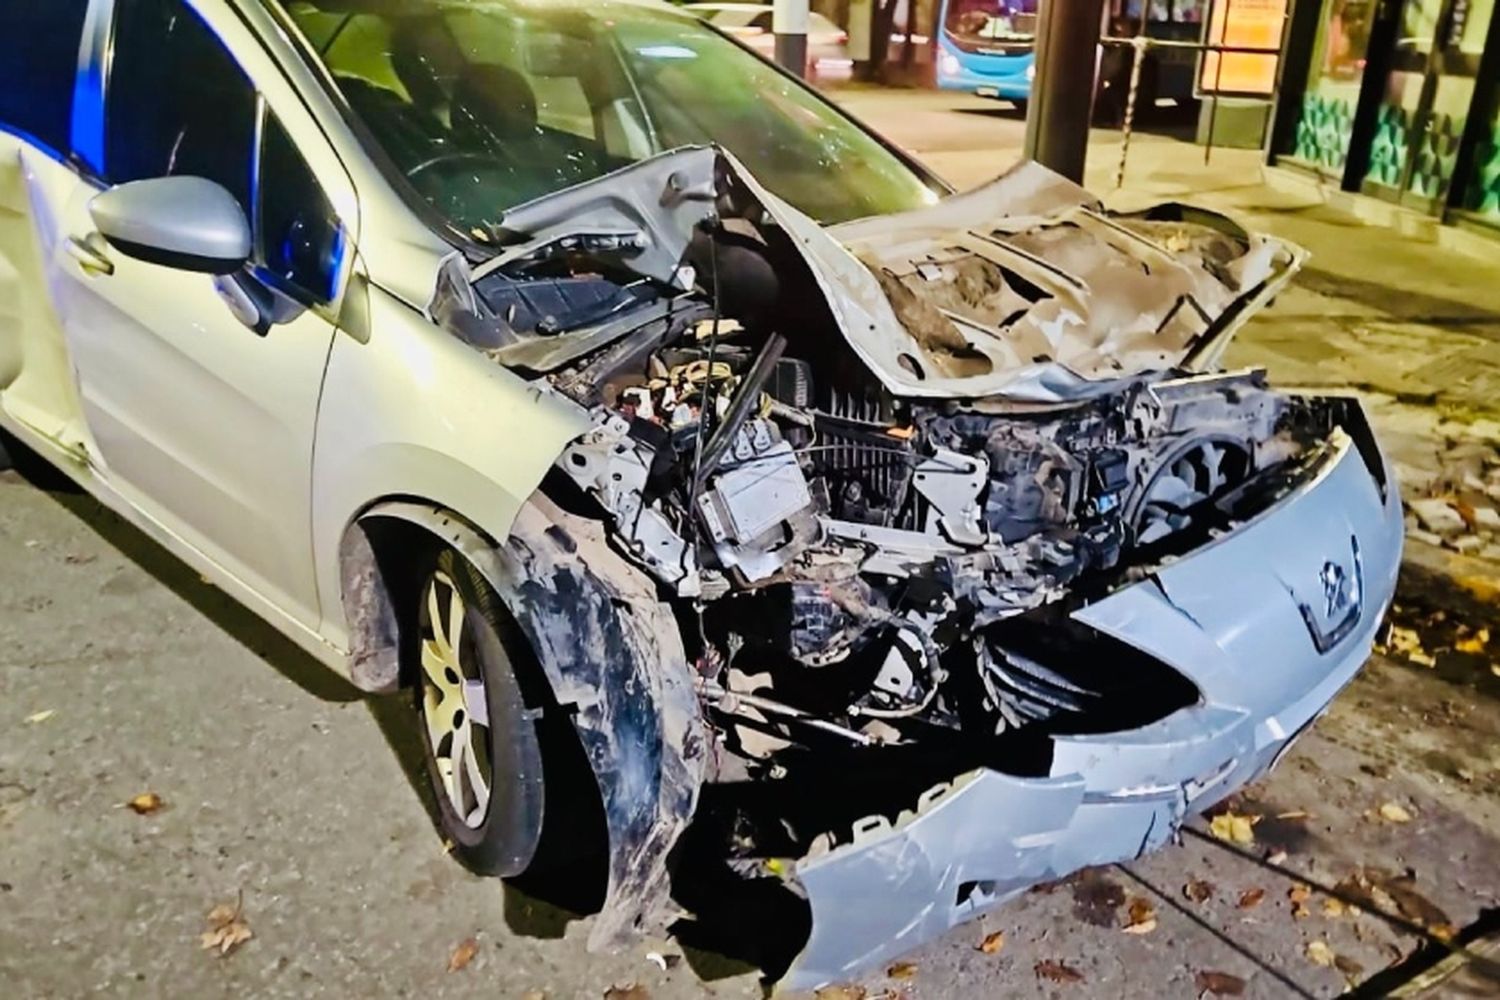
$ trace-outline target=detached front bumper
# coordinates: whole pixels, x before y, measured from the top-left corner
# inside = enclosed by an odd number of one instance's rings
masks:
[[[1292,492],[1233,532],[1158,570],[1151,579],[1129,586],[1076,613],[1078,620],[1165,661],[1199,686],[1201,701],[1149,726],[1123,733],[1056,738],[1051,776],[1032,780],[980,768],[932,790],[894,824],[879,816],[857,825],[853,842],[796,866],[813,914],[810,940],[781,985],[801,990],[853,977],[1040,883],[1088,866],[1132,859],[1167,842],[1182,822],[1267,771],[1363,665],[1395,588],[1403,533],[1398,490],[1361,421],[1347,431],[1335,431],[1320,462]]]

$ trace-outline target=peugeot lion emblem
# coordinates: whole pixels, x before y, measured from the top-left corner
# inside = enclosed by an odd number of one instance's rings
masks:
[[[1350,559],[1345,563],[1332,558],[1324,562],[1316,579],[1321,588],[1325,614],[1318,616],[1306,600],[1298,600],[1298,607],[1315,646],[1320,653],[1326,653],[1351,633],[1361,618],[1364,595],[1363,566],[1358,540],[1350,536]]]
[[[1359,553],[1359,539],[1349,535],[1349,560],[1328,559],[1319,571],[1316,582],[1323,590],[1323,614],[1318,615],[1316,600],[1304,600],[1290,585],[1286,585],[1287,591],[1298,604],[1298,609],[1318,652],[1327,652],[1351,634],[1365,609],[1365,564]]]
[[[1342,566],[1332,560],[1324,563],[1320,576],[1325,602],[1325,618],[1330,619],[1345,606],[1348,600],[1347,586],[1347,577]]]

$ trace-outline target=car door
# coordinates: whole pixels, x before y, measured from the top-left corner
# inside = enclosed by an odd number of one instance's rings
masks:
[[[310,539],[310,474],[316,411],[348,266],[354,198],[349,180],[272,56],[220,0],[130,0],[113,4],[113,25],[84,63],[109,66],[99,91],[86,93],[89,72],[81,73],[74,134],[80,148],[96,147],[95,180],[82,179],[59,215],[54,284],[92,446],[91,458],[112,487],[130,503],[310,628],[319,620]],[[235,195],[252,226],[255,253],[241,273],[219,278],[135,259],[103,241],[90,218],[89,203],[107,185],[178,175],[206,177]],[[247,309],[247,297],[267,304],[262,313]],[[84,134],[97,121],[98,137]]]

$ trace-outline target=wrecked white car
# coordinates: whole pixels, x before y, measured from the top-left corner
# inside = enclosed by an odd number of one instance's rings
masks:
[[[1186,820],[1266,770],[1360,667],[1394,587],[1402,527],[1394,483],[1356,401],[1276,392],[1257,371],[1218,371],[1226,340],[1294,276],[1301,251],[1179,204],[1123,216],[1035,164],[958,196],[828,103],[700,21],[664,5],[606,0],[60,0],[0,16],[0,48],[45,35],[16,54],[32,94],[0,96],[0,424],[366,691],[413,691],[443,833],[476,871],[516,876],[599,833],[604,891],[590,942],[605,947],[678,915],[682,932],[729,899],[805,933],[784,981],[802,987],[848,977],[1046,879],[1162,846]],[[717,877],[672,878],[706,856]]]

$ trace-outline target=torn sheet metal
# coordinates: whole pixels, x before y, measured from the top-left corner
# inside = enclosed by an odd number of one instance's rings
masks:
[[[590,930],[590,948],[617,946],[629,940],[642,923],[661,922],[668,903],[667,856],[694,811],[704,770],[703,722],[677,627],[669,608],[659,602],[649,581],[612,551],[599,524],[569,514],[538,494],[523,507],[511,535],[488,562],[494,584],[534,649],[560,703],[577,707],[574,722],[602,794],[609,841],[609,877],[605,904]]]
[[[1024,162],[987,186],[911,212],[824,228],[765,189],[729,152],[713,147],[685,147],[506,212],[502,228],[514,242],[466,275],[471,287],[504,272],[568,254],[607,253],[643,277],[682,291],[708,283],[686,261],[698,226],[721,212],[716,198],[729,178],[742,185],[789,237],[821,290],[842,335],[888,391],[908,398],[997,397],[1038,404],[1077,400],[1116,390],[1136,375],[1215,363],[1230,335],[1300,269],[1306,254],[1290,244],[1246,232],[1222,215],[1170,204],[1130,216],[1109,213],[1083,189],[1034,162]],[[646,309],[623,298],[617,313],[584,325],[498,347],[495,357],[506,364],[546,371],[646,324],[673,307],[663,298]],[[473,306],[472,292],[440,287],[428,311],[438,319]]]
[[[690,289],[693,275],[678,272],[697,224],[714,212],[716,168],[721,154],[712,147],[688,147],[649,158],[592,180],[505,211],[500,227],[503,234],[511,234],[515,241],[496,256],[473,270],[472,280],[477,281],[522,261],[537,259],[549,253],[582,250],[622,252],[635,272],[663,283]]]

